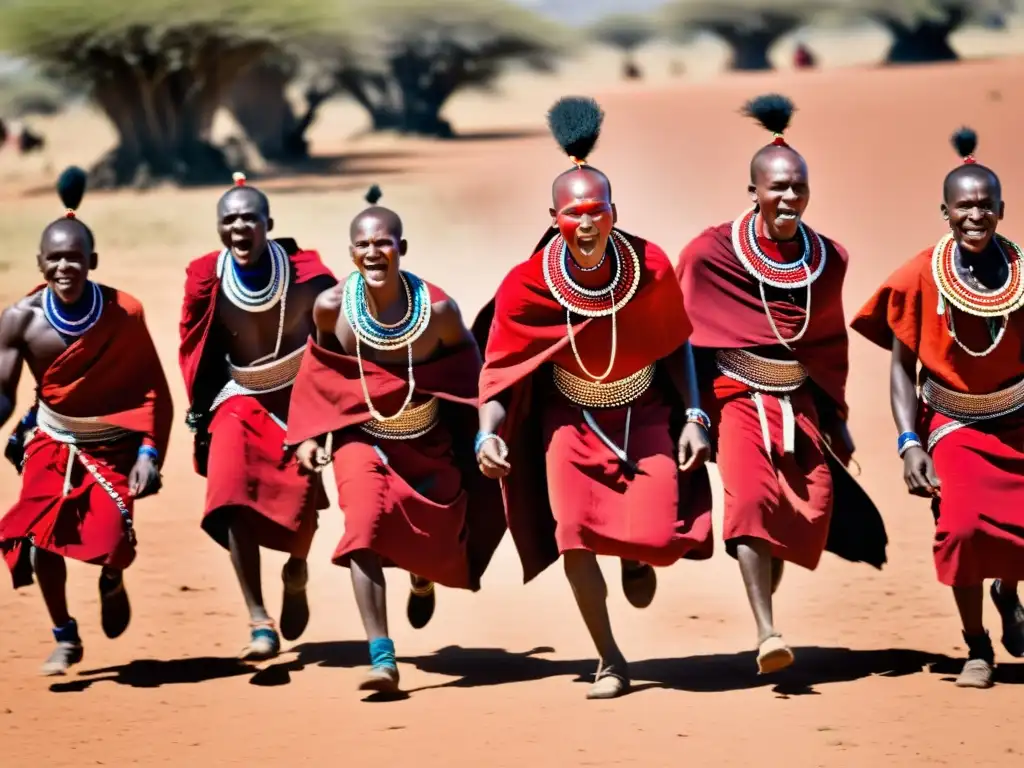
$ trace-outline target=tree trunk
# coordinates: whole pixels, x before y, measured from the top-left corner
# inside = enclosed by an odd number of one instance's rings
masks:
[[[622,67],[622,75],[625,80],[635,80],[642,79],[643,75],[642,71],[632,52],[625,52]]]
[[[730,69],[738,71],[760,71],[769,70],[773,68],[769,58],[769,54],[772,47],[782,35],[771,32],[745,32],[733,29],[727,34],[721,35],[732,49]]]
[[[886,58],[888,64],[907,64],[952,61],[958,60],[959,56],[949,43],[949,36],[962,24],[962,19],[951,18],[943,22],[922,21],[912,27],[888,19],[876,19],[886,27],[893,36],[893,41]]]
[[[228,50],[213,43],[194,50],[173,65],[168,67],[166,56],[129,60],[97,50],[89,58],[93,84],[92,96],[114,125],[120,142],[96,164],[90,173],[90,184],[95,188],[130,186],[147,187],[164,180],[183,184],[230,183],[232,169],[228,164],[223,152],[210,142],[210,133],[214,115],[222,100],[226,88],[243,68],[258,54],[255,48]]]
[[[314,103],[311,97],[306,116],[296,114],[286,95],[286,90],[291,80],[291,73],[271,63],[258,63],[242,74],[228,93],[225,105],[265,160],[278,163],[290,164],[309,159],[309,149],[305,134],[322,99]]]

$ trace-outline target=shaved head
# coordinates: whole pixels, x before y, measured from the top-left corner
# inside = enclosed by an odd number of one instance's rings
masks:
[[[984,186],[988,188],[994,199],[1001,200],[1001,183],[995,172],[985,166],[974,163],[968,163],[955,168],[947,174],[943,183],[943,199],[947,204],[956,198],[960,187],[966,184],[973,186]]]
[[[356,242],[365,224],[370,220],[377,222],[389,234],[393,236],[396,242],[401,241],[403,237],[403,223],[397,213],[385,207],[379,206],[370,206],[355,216],[350,225],[350,242]]]
[[[94,240],[91,230],[78,219],[65,217],[54,221],[45,228],[41,237],[40,252],[44,253],[54,250],[61,250],[73,243],[76,250],[80,250],[87,255],[93,253],[95,246]]]
[[[555,210],[561,210],[570,201],[599,199],[611,202],[612,196],[610,181],[603,172],[589,165],[585,165],[579,168],[573,168],[565,171],[555,178],[552,185],[552,199]]]
[[[800,154],[790,147],[770,144],[761,148],[752,158],[750,164],[750,183],[755,185],[759,174],[763,175],[779,158],[785,158],[789,161],[796,161],[802,166],[805,176],[807,172],[806,163]]]
[[[230,189],[222,195],[218,203],[218,218],[222,217],[225,209],[230,208],[229,203],[259,213],[263,218],[270,218],[269,200],[264,193],[254,187],[246,186],[238,186]]]

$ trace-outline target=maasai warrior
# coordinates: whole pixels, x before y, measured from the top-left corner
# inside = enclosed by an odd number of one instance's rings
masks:
[[[223,195],[218,204],[218,229],[224,248],[193,261],[188,267],[180,332],[180,363],[190,404],[190,424],[195,433],[195,468],[208,481],[203,529],[230,552],[251,619],[250,640],[240,657],[253,660],[272,658],[281,650],[278,631],[264,606],[260,575],[260,546],[290,553],[282,574],[284,593],[279,632],[290,641],[300,636],[308,622],[306,558],[316,526],[317,510],[327,506],[320,478],[311,478],[283,451],[290,393],[309,336],[315,329],[311,313],[318,294],[337,283],[316,252],[300,250],[293,240],[268,240],[273,224],[267,198],[236,173],[236,186]]]
[[[892,274],[854,319],[852,328],[892,353],[890,399],[909,493],[931,498],[936,527],[933,548],[938,580],[953,589],[969,657],[956,683],[963,687],[989,687],[993,681],[994,651],[983,622],[983,582],[994,577],[990,595],[1002,619],[1002,644],[1013,657],[1024,657],[1024,610],[1017,596],[1017,582],[1024,577],[1024,369],[1021,352],[1024,329],[1024,257],[1020,247],[995,232],[1004,212],[1000,180],[992,170],[975,162],[976,134],[965,128],[952,138],[964,162],[945,177],[941,212],[951,231]]]
[[[548,115],[550,129],[574,166],[553,180],[552,224],[529,259],[513,268],[473,327],[480,337],[488,336],[480,387],[481,413],[476,449],[481,470],[489,477],[501,478],[508,523],[528,582],[563,555],[565,571],[601,661],[587,698],[611,698],[629,691],[628,665],[614,638],[606,605],[607,589],[595,555],[620,557],[624,594],[636,608],[651,604],[657,584],[653,566],[668,566],[681,558],[706,559],[712,555],[710,484],[704,463],[709,452],[707,415],[700,410],[691,350],[687,341],[691,329],[669,261],[658,246],[616,228],[617,214],[608,177],[585,161],[597,140],[603,114],[591,99],[567,98],[558,102]]]
[[[691,338],[705,400],[715,423],[716,459],[725,491],[724,538],[728,553],[737,559],[757,628],[757,667],[762,674],[790,666],[794,655],[774,626],[772,596],[780,584],[784,561],[815,570],[825,547],[852,560],[866,560],[879,567],[884,563],[885,535],[878,512],[843,467],[854,451],[846,425],[845,389],[848,370],[848,340],[841,297],[848,257],[840,245],[810,229],[801,220],[811,197],[805,160],[782,138],[794,110],[790,100],[773,94],[752,100],[745,110],[775,136],[752,157],[748,192],[754,205],[737,220],[707,229],[683,250],[676,270],[694,330]],[[856,520],[850,531],[835,525],[834,498],[854,513]]]
[[[332,561],[350,568],[356,599],[369,643],[371,666],[359,689],[388,693],[398,691],[399,675],[387,620],[384,566],[396,566],[410,573],[411,584],[406,613],[414,629],[426,626],[435,609],[435,584],[478,590],[480,577],[505,531],[498,484],[481,476],[475,469],[472,447],[477,428],[477,384],[481,363],[477,343],[464,325],[457,304],[442,291],[399,266],[408,249],[401,220],[392,210],[376,205],[381,193],[375,185],[366,198],[371,205],[354,218],[350,227],[350,254],[358,271],[319,297],[314,311],[319,343],[310,344],[292,394],[288,439],[303,466],[316,472],[332,459],[345,526]]]
[[[21,497],[0,522],[0,550],[11,570],[15,588],[31,584],[35,572],[54,628],[56,647],[40,671],[45,675],[60,675],[83,658],[83,643],[66,601],[66,557],[102,566],[99,582],[102,628],[109,638],[119,637],[128,626],[131,612],[122,573],[135,560],[136,542],[133,525],[133,502],[160,490],[160,472],[174,416],[168,386],[139,302],[129,295],[91,281],[89,273],[98,266],[93,232],[75,216],[86,187],[86,173],[72,166],[61,175],[57,188],[68,213],[44,229],[37,264],[46,282],[0,315],[0,425],[12,415],[22,364],[26,362],[36,382],[36,402],[11,439],[5,453],[23,476]]]

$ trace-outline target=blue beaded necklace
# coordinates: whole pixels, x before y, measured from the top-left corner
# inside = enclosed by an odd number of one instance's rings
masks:
[[[75,338],[82,336],[96,324],[100,318],[103,310],[103,299],[102,292],[98,284],[89,281],[81,298],[73,304],[63,304],[48,286],[44,290],[42,300],[43,310],[45,318],[56,331],[63,336]]]
[[[432,308],[428,285],[412,273],[399,272],[408,302],[408,308],[404,318],[395,325],[382,324],[371,314],[367,301],[365,280],[361,274],[355,273],[350,276],[345,286],[342,305],[345,316],[354,333],[357,359],[364,398],[371,416],[377,421],[390,421],[402,415],[411,402],[415,388],[412,346],[428,327]],[[397,412],[389,416],[382,415],[373,405],[365,378],[361,353],[361,342],[379,350],[397,350],[403,346],[407,347],[408,371],[408,391],[404,402]]]

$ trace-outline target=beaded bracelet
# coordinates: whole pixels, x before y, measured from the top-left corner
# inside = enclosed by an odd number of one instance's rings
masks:
[[[685,410],[686,423],[696,423],[703,427],[706,431],[710,432],[711,428],[711,421],[709,416],[703,409],[697,408],[689,408]]]
[[[484,443],[489,440],[493,440],[497,441],[499,449],[499,456],[503,461],[508,453],[508,447],[504,440],[498,434],[491,432],[479,432],[476,437],[475,441],[474,450],[475,455],[479,455],[481,449]]]
[[[148,445],[141,445],[137,454],[137,458],[141,458],[144,456],[149,456],[155,463],[159,458],[159,453],[155,447]]]
[[[907,451],[913,447],[923,447],[920,439],[915,432],[905,432],[899,435],[897,442],[898,454],[902,458]]]

